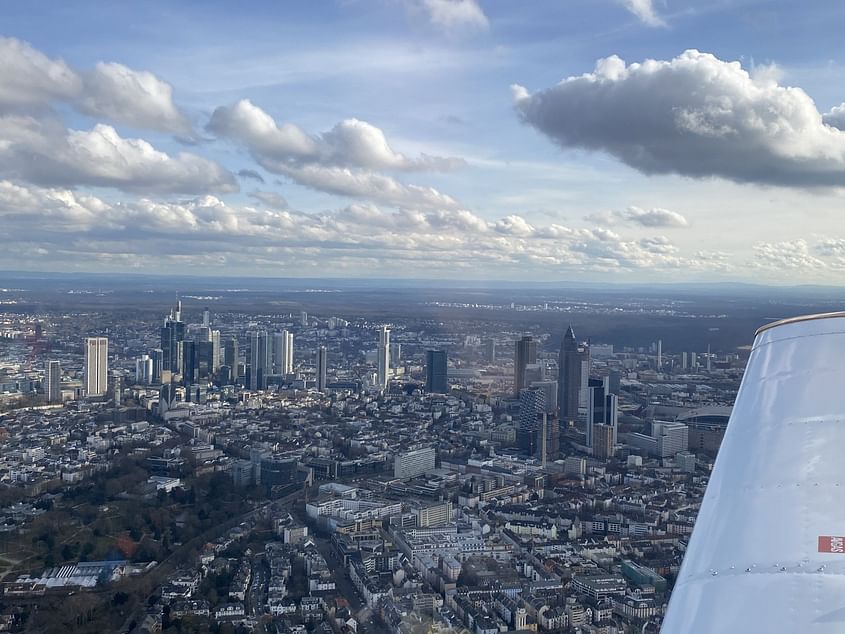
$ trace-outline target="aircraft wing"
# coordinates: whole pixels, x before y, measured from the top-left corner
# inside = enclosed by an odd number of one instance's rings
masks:
[[[665,634],[783,633],[796,634],[829,634],[845,632],[845,312],[786,319],[758,330],[736,401],[670,601],[661,632]]]

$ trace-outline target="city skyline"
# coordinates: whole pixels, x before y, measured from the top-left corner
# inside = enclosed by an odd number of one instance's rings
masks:
[[[689,1],[536,3],[528,7],[483,0],[397,0],[393,2],[336,2],[320,8],[259,5],[257,11],[236,12],[224,5],[148,3],[144,17],[127,7],[50,7],[51,22],[32,6],[8,7],[0,46],[7,63],[0,78],[0,217],[10,239],[0,268],[45,271],[133,271],[275,276],[611,281],[743,281],[840,284],[845,226],[840,214],[845,165],[841,80],[845,66],[835,43],[842,7],[826,0],[809,13],[785,2],[720,1],[701,7]],[[175,37],[189,23],[192,37]]]

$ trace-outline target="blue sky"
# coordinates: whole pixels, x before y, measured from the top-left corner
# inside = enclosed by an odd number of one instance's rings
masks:
[[[7,226],[9,248],[0,256],[0,268],[46,270],[118,270],[230,274],[644,281],[723,280],[837,283],[845,263],[845,223],[842,219],[845,154],[845,113],[834,110],[845,100],[842,34],[845,4],[819,1],[811,9],[789,2],[645,0],[567,0],[528,2],[472,0],[329,0],[322,2],[223,3],[21,3],[5,7],[1,35],[6,68],[0,70],[0,224]]]

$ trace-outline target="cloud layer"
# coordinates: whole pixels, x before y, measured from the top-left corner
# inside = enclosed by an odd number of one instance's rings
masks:
[[[315,260],[326,266],[359,266],[376,269],[389,260],[394,267],[423,266],[427,273],[465,268],[469,275],[481,268],[511,275],[530,268],[563,276],[574,270],[615,271],[670,271],[682,267],[702,268],[704,260],[683,257],[671,241],[661,235],[631,241],[608,229],[578,229],[555,224],[537,226],[514,214],[491,222],[467,210],[386,210],[370,204],[355,204],[333,211],[311,214],[289,210],[285,201],[256,191],[257,205],[231,205],[216,197],[204,196],[166,203],[145,198],[115,203],[67,189],[34,187],[0,180],[0,219],[11,241],[29,244],[52,257],[102,261],[148,262],[150,257],[178,257],[211,264],[254,266],[254,259],[281,265]],[[31,243],[37,226],[38,243]],[[214,253],[216,259],[208,260],[208,253]]]
[[[278,124],[269,114],[248,100],[242,100],[231,106],[221,106],[214,111],[207,127],[210,132],[243,145],[264,169],[290,178],[301,185],[333,194],[376,201],[382,203],[402,206],[457,207],[457,202],[449,196],[429,187],[404,184],[392,176],[379,171],[399,171],[448,170],[463,166],[462,159],[423,155],[413,158],[393,150],[382,130],[366,122],[355,119],[342,120],[329,131],[313,136],[292,123]]]
[[[725,62],[710,54],[689,50],[669,61],[649,60],[628,65],[616,55],[598,61],[593,72],[567,78],[555,86],[532,94],[519,85],[514,87],[516,108],[521,118],[565,148],[579,148],[606,152],[645,174],[679,174],[696,178],[719,177],[742,183],[807,187],[845,187],[845,132],[826,124],[811,98],[801,89],[778,85],[775,73],[750,74],[737,62]],[[839,113],[831,113],[829,120],[838,119]]]

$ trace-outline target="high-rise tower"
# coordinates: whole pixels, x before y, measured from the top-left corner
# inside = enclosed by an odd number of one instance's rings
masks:
[[[161,331],[162,370],[174,373],[181,372],[182,368],[179,359],[179,345],[185,338],[185,324],[181,320],[181,301],[177,300],[176,306],[171,310],[170,314],[166,319]]]
[[[390,366],[390,329],[384,326],[379,333],[379,342],[377,354],[378,374],[378,384],[383,389],[387,387],[389,378]]]
[[[320,346],[317,351],[316,368],[316,389],[320,392],[325,392],[327,383],[327,348],[324,346]]]
[[[54,360],[46,362],[45,375],[44,391],[47,403],[61,403],[61,366],[59,361]]]
[[[519,396],[521,391],[525,386],[525,373],[526,367],[530,364],[536,364],[537,354],[537,342],[530,336],[524,336],[515,343],[514,372],[514,395]]]
[[[558,400],[561,421],[573,421],[577,419],[582,381],[584,353],[579,347],[571,324],[565,333],[561,344],[558,367],[558,387],[559,393]]]
[[[252,390],[261,390],[267,388],[267,376],[270,372],[272,366],[271,359],[271,351],[268,345],[267,331],[262,330],[251,332],[250,341],[250,357],[249,388]]]
[[[106,394],[108,386],[108,339],[104,337],[86,337],[85,354],[84,379],[85,391],[87,396],[102,396]]]
[[[426,391],[429,393],[440,393],[444,394],[449,391],[447,361],[447,353],[442,350],[428,350],[426,353]]]

